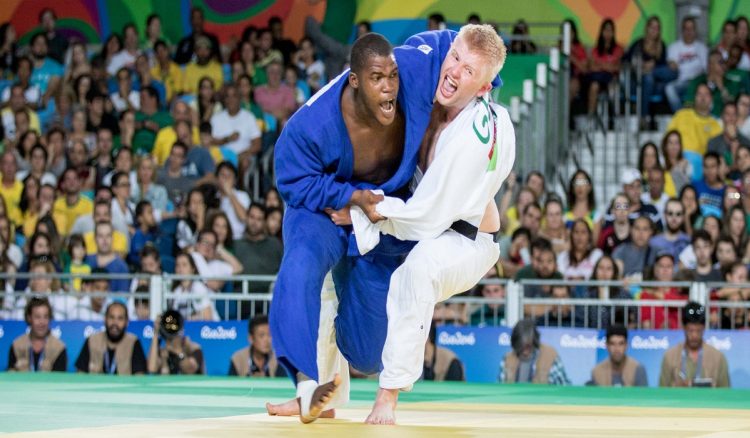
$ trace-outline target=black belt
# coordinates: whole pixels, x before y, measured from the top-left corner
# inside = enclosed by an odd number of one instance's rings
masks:
[[[454,231],[471,240],[476,240],[477,235],[479,231],[477,227],[471,224],[464,220],[458,220],[452,224],[449,228]],[[493,235],[493,240],[497,242],[500,235],[500,231],[493,233],[487,233]]]

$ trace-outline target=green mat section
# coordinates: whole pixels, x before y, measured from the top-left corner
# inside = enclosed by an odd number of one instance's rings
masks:
[[[246,379],[222,377],[156,376],[123,377],[79,374],[27,374],[1,373],[0,378],[0,432],[36,431],[78,427],[90,427],[162,420],[232,416],[265,412],[265,402],[280,402],[294,397],[294,390],[287,379]],[[418,402],[447,402],[467,404],[515,404],[580,405],[691,408],[750,409],[750,390],[708,389],[607,388],[419,382],[412,393],[402,393],[400,405]],[[378,382],[354,380],[351,391],[352,407],[370,407]]]

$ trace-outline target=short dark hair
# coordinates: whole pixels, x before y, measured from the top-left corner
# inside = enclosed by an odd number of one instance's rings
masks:
[[[262,325],[268,325],[269,323],[269,318],[265,315],[258,315],[253,318],[248,325],[248,334],[252,335],[257,327],[261,326]]]
[[[238,172],[236,167],[230,162],[225,160],[220,163],[216,166],[215,175],[218,176],[221,169],[229,169],[232,173],[236,181],[238,177]]]
[[[177,140],[172,146],[172,150],[173,149],[176,147],[182,148],[187,154],[188,149],[187,145],[181,141]]]
[[[530,246],[530,251],[533,256],[535,251],[550,252],[554,252],[553,247],[550,241],[543,237],[538,237],[533,239]]]
[[[623,336],[627,342],[628,336],[628,330],[624,325],[616,324],[608,327],[606,331],[606,340],[608,343],[612,336]]]
[[[538,209],[540,213],[542,213],[542,209],[536,201],[533,201],[525,206],[522,212],[522,216],[523,215],[527,214],[528,210],[532,208]]]
[[[168,48],[167,44],[166,43],[163,39],[158,39],[154,44],[154,51],[158,50],[161,47]]]
[[[147,28],[151,23],[152,21],[156,19],[160,19],[160,16],[154,12],[147,17],[146,24]]]
[[[368,33],[357,39],[353,45],[351,51],[351,71],[354,73],[362,72],[370,58],[376,56],[387,57],[393,52],[393,48],[389,41],[382,35],[375,33]]]
[[[710,234],[706,230],[702,229],[696,229],[698,230],[694,230],[693,235],[691,241],[691,245],[692,243],[693,247],[698,240],[703,240],[709,242],[709,244],[713,244],[713,240]]]
[[[530,241],[531,237],[531,234],[529,229],[524,227],[519,227],[512,233],[511,237],[511,241],[515,240],[515,239],[521,235],[525,235]]]
[[[34,308],[43,306],[47,308],[49,313],[49,319],[52,320],[53,318],[53,310],[47,298],[43,297],[33,296],[27,303],[24,310],[24,314],[26,323],[29,324],[31,323],[31,316]]]
[[[150,202],[146,200],[142,200],[136,205],[135,214],[136,220],[143,214],[145,213],[147,207],[151,206]]]
[[[157,248],[149,241],[142,249],[140,252],[140,257],[142,261],[145,257],[152,256],[157,262],[161,262],[161,257],[159,252]]]
[[[257,209],[263,213],[264,219],[267,215],[268,211],[265,206],[259,203],[251,203],[251,205],[247,208],[248,213],[253,209]]]
[[[33,46],[37,39],[41,38],[45,40],[45,43],[47,43],[46,35],[42,32],[38,32],[34,34],[33,35],[30,40],[30,45]]]
[[[145,92],[148,95],[153,98],[157,100],[157,106],[160,106],[160,100],[159,95],[157,91],[153,86],[149,85],[145,86],[141,86],[141,92]]]

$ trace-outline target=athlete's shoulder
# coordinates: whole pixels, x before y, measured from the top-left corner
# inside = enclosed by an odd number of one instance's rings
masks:
[[[287,124],[287,127],[304,131],[314,130],[313,127],[321,128],[327,126],[326,122],[341,112],[340,102],[341,90],[347,83],[349,70],[348,69],[333,79],[308,100],[296,111]]]

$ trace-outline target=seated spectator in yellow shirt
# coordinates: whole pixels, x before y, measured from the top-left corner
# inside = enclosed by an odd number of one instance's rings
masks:
[[[0,172],[2,175],[2,179],[0,182],[0,196],[4,202],[6,214],[15,227],[21,225],[22,214],[19,206],[23,190],[23,183],[16,179],[17,163],[15,156],[11,151],[5,151],[0,159]]]
[[[198,87],[198,83],[202,77],[207,76],[213,80],[214,87],[214,91],[218,91],[223,81],[223,71],[220,63],[211,57],[211,52],[212,48],[211,41],[205,37],[199,37],[195,43],[195,53],[197,59],[186,66],[184,76],[183,91],[187,94],[196,94]]]
[[[189,105],[183,101],[177,100],[173,105],[171,114],[174,121],[172,125],[165,127],[158,131],[153,147],[152,154],[157,161],[159,166],[163,166],[169,157],[172,146],[178,139],[174,126],[181,121],[192,122],[192,118],[191,109]],[[192,129],[193,144],[200,144],[200,136],[198,126],[193,126]]]
[[[69,168],[64,171],[62,178],[62,190],[64,194],[57,199],[53,206],[53,214],[61,216],[65,218],[65,229],[59,229],[60,233],[63,237],[68,235],[77,217],[85,215],[89,215],[93,213],[93,202],[81,195],[81,182],[75,169]]]

